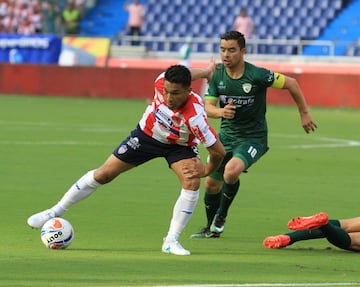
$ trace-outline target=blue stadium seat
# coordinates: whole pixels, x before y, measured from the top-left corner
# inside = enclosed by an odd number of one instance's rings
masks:
[[[293,0],[292,3],[292,7],[297,8],[299,8],[303,6],[303,1],[301,0]]]
[[[316,6],[313,8],[326,8],[330,6],[329,4],[330,4],[328,0],[321,0],[323,1],[318,1]],[[330,2],[332,2],[331,0]]]
[[[309,10],[310,14],[312,19],[317,19],[322,17],[323,9],[319,6],[314,7],[313,9]]]
[[[178,25],[177,29],[176,29],[179,34],[179,37],[184,37],[185,35],[185,37],[189,35],[189,33],[188,26],[186,25]]]
[[[281,38],[281,30],[279,25],[275,25],[274,27],[273,25],[271,32],[274,38]]]
[[[330,0],[330,4],[334,10],[335,8],[336,10],[341,9],[342,5],[342,1],[340,0],[332,0],[331,2]]]
[[[164,7],[160,4],[161,2],[160,0],[159,5],[153,5],[150,9],[150,7],[147,8],[148,12],[151,11],[151,13],[157,14],[159,14],[157,15],[162,14]]]
[[[265,38],[266,35],[267,37],[267,26],[263,25],[257,28],[257,34],[259,38]]]
[[[305,4],[306,6],[307,7],[311,9],[315,7],[317,4],[316,2],[315,4],[315,0],[307,0],[302,3]],[[322,2],[325,0],[320,0],[322,1],[316,1],[318,2]]]
[[[293,15],[297,16],[295,14],[295,7],[290,7],[292,6],[288,7],[289,8],[285,10],[285,14],[287,18],[291,18],[295,16]]]
[[[328,19],[333,19],[335,15],[335,10],[333,9],[328,9],[324,10],[324,14],[323,17],[326,17]]]
[[[189,34],[190,32],[192,36],[199,36],[203,33],[205,32],[200,29],[205,26],[203,25],[195,24],[190,27],[186,26],[188,28],[186,29]],[[184,24],[183,26],[185,26]]]
[[[207,53],[211,52],[211,50],[209,50],[209,44],[205,43],[199,43],[197,44],[198,50],[198,51],[202,52],[206,52]]]
[[[241,3],[242,7],[247,7],[252,3],[249,3],[253,1],[251,0],[242,0]],[[268,0],[270,1],[272,0]]]
[[[158,36],[159,35],[161,26],[159,22],[152,22],[150,23],[146,26],[147,30],[151,30],[152,31],[152,35],[154,36]]]
[[[285,27],[282,32],[282,33],[286,39],[292,39],[294,35],[295,30],[293,26],[289,25],[290,26]]]
[[[173,22],[167,22],[166,25],[164,25],[166,35],[172,35],[173,33],[176,29],[176,24]]]
[[[309,27],[307,28],[311,27],[314,27],[314,18],[310,17],[306,18],[304,20],[304,26]]]

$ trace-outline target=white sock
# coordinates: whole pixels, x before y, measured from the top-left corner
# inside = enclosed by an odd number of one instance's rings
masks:
[[[60,216],[74,204],[87,197],[93,193],[101,184],[94,180],[94,174],[95,170],[91,170],[84,175],[73,185],[71,187],[64,195],[58,203],[51,208],[55,212],[56,216]]]
[[[191,217],[198,201],[199,195],[199,190],[195,191],[188,190],[182,189],[179,198],[175,204],[169,230],[165,241],[173,241],[177,240]]]

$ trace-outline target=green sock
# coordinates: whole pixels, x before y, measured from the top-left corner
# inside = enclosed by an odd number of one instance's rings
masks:
[[[207,227],[211,227],[210,226],[212,223],[214,217],[220,205],[221,193],[215,194],[209,194],[205,193],[204,199],[206,215],[207,219]]]
[[[218,209],[217,214],[222,215],[220,216],[226,217],[231,204],[233,201],[239,189],[240,185],[240,181],[239,180],[234,184],[228,184],[224,182],[223,185],[221,192],[221,198],[219,210]]]
[[[325,238],[326,236],[322,229],[318,228],[319,229],[301,230],[292,232],[285,234],[290,236],[291,241],[290,245],[298,241],[308,240],[313,239]],[[340,224],[339,220],[337,220],[331,219],[333,220],[329,220],[329,224],[333,226],[334,227],[340,228]]]
[[[342,249],[349,250],[349,248],[351,244],[351,239],[348,233],[340,227],[332,224],[330,223],[320,227],[320,229],[323,233],[328,241],[332,244]]]
[[[291,232],[286,234],[290,236],[291,242],[290,244],[292,244],[298,241],[308,240],[310,239],[325,238],[325,236],[321,230],[319,229],[312,229],[310,230],[303,230]]]
[[[340,221],[336,219],[331,219],[330,218],[329,223],[335,226],[340,227]]]

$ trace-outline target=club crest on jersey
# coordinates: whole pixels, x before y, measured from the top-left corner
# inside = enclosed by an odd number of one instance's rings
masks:
[[[252,87],[253,86],[249,83],[244,83],[242,86],[243,89],[245,93],[249,93],[251,91]]]
[[[118,150],[118,154],[124,154],[128,149],[126,145],[121,145],[123,146],[120,146]]]

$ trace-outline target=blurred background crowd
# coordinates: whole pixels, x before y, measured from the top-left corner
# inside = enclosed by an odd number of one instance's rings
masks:
[[[65,34],[77,34],[80,21],[85,11],[84,0],[0,0],[0,29],[1,33],[7,33],[28,35],[39,34],[55,34],[61,36]],[[74,29],[68,30],[69,26]]]

